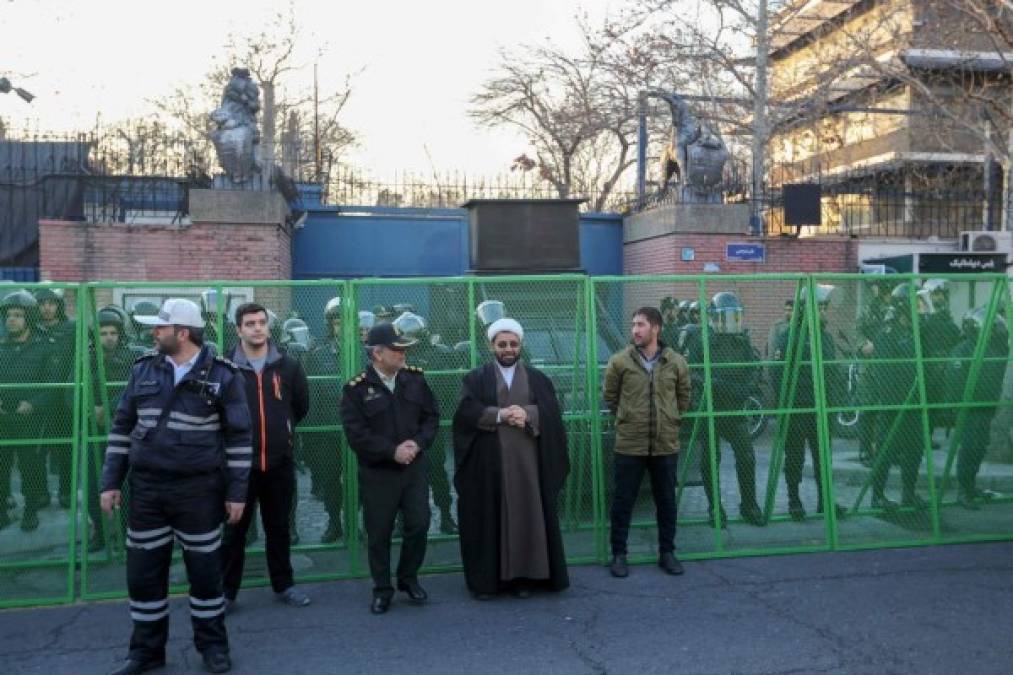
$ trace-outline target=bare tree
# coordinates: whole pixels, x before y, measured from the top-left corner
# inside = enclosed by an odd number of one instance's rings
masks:
[[[671,72],[638,45],[627,40],[628,30],[608,21],[600,26],[591,26],[585,16],[575,19],[582,38],[579,49],[569,52],[549,43],[542,45],[525,45],[502,53],[498,70],[472,98],[471,116],[482,126],[515,128],[525,136],[531,149],[516,158],[511,170],[535,173],[539,179],[553,186],[559,198],[588,195],[592,198],[591,209],[602,210],[634,162],[639,92],[650,84],[669,84]]]

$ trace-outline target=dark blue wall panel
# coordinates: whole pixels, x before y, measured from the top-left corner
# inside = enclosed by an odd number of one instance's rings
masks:
[[[467,273],[469,240],[466,211],[459,209],[408,209],[377,207],[311,207],[304,224],[295,234],[293,244],[293,279],[372,277],[460,276]],[[617,214],[582,214],[580,228],[581,261],[586,272],[595,275],[622,274],[622,217]]]

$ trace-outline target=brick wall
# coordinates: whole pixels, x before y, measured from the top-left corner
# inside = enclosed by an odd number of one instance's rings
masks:
[[[39,222],[40,238],[40,271],[42,278],[57,281],[93,281],[106,280],[129,281],[291,279],[291,257],[290,234],[285,228],[275,225],[254,225],[207,223],[168,226],[160,225],[134,225],[115,223],[91,223],[44,220]]]
[[[709,298],[719,291],[730,290],[738,294],[746,309],[745,319],[755,347],[765,354],[767,334],[771,325],[782,317],[784,300],[794,297],[794,283],[790,281],[734,282],[721,280],[723,274],[804,273],[819,272],[851,272],[857,269],[857,242],[848,238],[825,237],[798,239],[781,238],[761,239],[736,234],[674,233],[628,243],[624,247],[624,274],[631,275],[674,274],[679,275],[702,275],[706,262],[719,265],[719,273],[708,274],[704,296]],[[663,296],[672,295],[678,300],[697,300],[699,289],[695,282],[653,283],[636,284],[627,290],[624,303],[632,312],[632,307],[643,304],[657,305]],[[762,243],[766,246],[766,261],[761,263],[733,262],[724,260],[728,243]],[[850,312],[853,289],[845,284],[840,295],[834,302],[841,312]],[[683,261],[681,257],[683,248],[694,248],[694,261]]]

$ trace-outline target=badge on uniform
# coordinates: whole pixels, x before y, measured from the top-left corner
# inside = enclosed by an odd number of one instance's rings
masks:
[[[378,393],[373,386],[370,386],[367,391],[365,399],[365,403],[370,401],[381,397],[381,394]]]

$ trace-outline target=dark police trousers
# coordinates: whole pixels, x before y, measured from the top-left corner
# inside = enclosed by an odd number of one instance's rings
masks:
[[[427,457],[421,453],[413,462],[402,469],[387,466],[371,467],[360,464],[358,471],[360,492],[364,509],[364,522],[367,533],[369,565],[374,584],[374,596],[390,598],[393,594],[390,564],[391,540],[397,512],[403,513],[403,533],[396,579],[400,582],[415,581],[425,555],[430,519]]]
[[[734,455],[740,495],[740,504],[747,507],[756,503],[755,454],[745,417],[715,417],[714,428],[716,433],[715,444],[716,450],[715,463],[719,468],[721,459],[721,441],[726,440],[730,445]],[[715,507],[710,459],[710,436],[707,420],[701,422],[700,440],[702,451],[700,467],[705,490],[711,510]]]
[[[808,413],[797,413],[789,416],[787,434],[785,440],[785,460],[784,471],[787,489],[790,498],[799,499],[799,488],[803,477],[806,445],[810,449],[818,497],[817,510],[822,511],[823,498],[822,487],[822,478],[820,465],[818,432],[817,419],[816,415]]]
[[[224,477],[219,473],[184,476],[135,470],[129,474],[130,495],[127,537],[127,576],[131,615],[134,627],[130,642],[129,658],[143,661],[164,659],[166,641],[168,636],[168,581],[174,540],[180,543],[190,583],[189,604],[196,648],[201,652],[228,651],[228,641],[224,621],[225,600],[222,589],[220,562],[220,550],[225,498]]]
[[[241,586],[245,557],[245,545],[248,530],[255,512],[254,506],[259,503],[265,538],[265,551],[272,588],[277,594],[293,586],[293,573],[290,561],[290,516],[295,486],[295,475],[293,461],[289,459],[280,465],[262,472],[255,467],[250,474],[249,490],[242,519],[234,526],[226,525],[222,556],[224,589],[226,597],[234,600]]]

